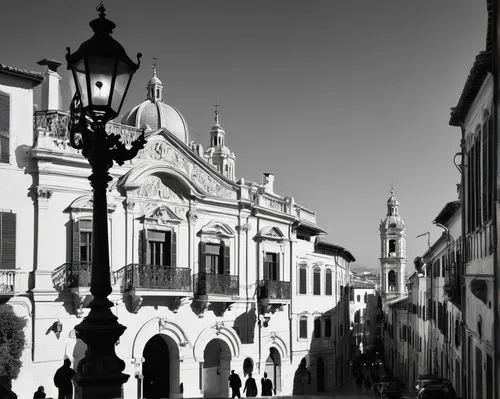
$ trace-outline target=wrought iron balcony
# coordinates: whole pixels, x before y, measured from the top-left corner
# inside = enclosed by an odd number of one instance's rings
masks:
[[[15,270],[0,270],[0,295],[9,295],[14,293],[15,291]]]
[[[161,265],[135,264],[130,264],[123,267],[115,273],[120,284],[122,291],[126,291],[134,289],[142,289],[184,291],[191,292],[191,269],[187,268],[163,266]]]
[[[226,274],[201,273],[193,275],[193,290],[196,295],[213,295],[236,296],[239,294],[239,280],[238,276]]]
[[[91,273],[91,263],[87,262],[67,262],[55,269],[52,274],[52,278],[55,289],[62,290],[69,288],[73,288],[90,287]]]
[[[270,300],[277,300],[284,299],[289,300],[291,297],[290,282],[273,280],[261,280],[257,283],[259,288],[258,293],[259,298],[267,298]]]

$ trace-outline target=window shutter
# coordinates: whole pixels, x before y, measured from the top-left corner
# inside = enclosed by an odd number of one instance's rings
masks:
[[[171,258],[170,261],[170,266],[172,267],[176,267],[177,252],[176,237],[176,233],[175,231],[171,231],[170,236],[170,254]]]
[[[230,275],[230,247],[228,246],[223,246],[223,251],[224,255],[223,262],[223,266],[224,274]]]
[[[276,273],[275,277],[277,281],[280,281],[280,263],[281,253],[277,253],[276,256]]]
[[[139,231],[139,262],[142,264],[148,264],[148,263],[150,259],[150,255],[149,253],[150,251],[147,238],[147,231],[148,230],[144,229]]]
[[[1,248],[0,259],[0,269],[15,269],[16,265],[16,214],[12,213],[2,212],[0,215],[0,229],[1,233],[0,244]]]
[[[80,260],[80,222],[77,220],[73,220],[72,227],[72,261],[75,262],[79,262]]]
[[[270,263],[268,260],[268,256],[266,252],[264,255],[263,274],[263,280],[269,280],[269,275]]]
[[[9,163],[10,135],[10,98],[8,94],[0,92],[0,162]]]
[[[205,258],[206,244],[202,242],[200,242],[199,245],[198,268],[199,269],[198,272],[200,273],[204,273],[206,270]]]

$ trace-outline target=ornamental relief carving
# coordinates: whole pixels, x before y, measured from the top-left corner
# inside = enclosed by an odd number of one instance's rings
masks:
[[[146,181],[136,190],[136,195],[140,197],[153,198],[158,198],[174,202],[180,203],[184,202],[182,198],[175,193],[175,192],[165,185],[163,183],[159,177],[155,176],[151,176],[144,180]]]
[[[167,143],[162,141],[153,141],[146,144],[145,148],[139,151],[137,158],[144,159],[148,159],[160,161],[165,161],[181,171],[196,183],[200,185],[209,195],[236,199],[236,193],[222,186],[206,172],[198,166],[191,163],[188,159]]]

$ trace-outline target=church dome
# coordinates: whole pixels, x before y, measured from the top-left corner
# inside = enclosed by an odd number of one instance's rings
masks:
[[[156,130],[164,128],[174,135],[185,144],[189,144],[189,130],[186,121],[177,108],[163,102],[162,93],[163,86],[161,81],[157,76],[156,69],[156,65],[153,65],[153,75],[147,85],[147,97],[145,101],[128,111],[121,119],[121,123],[127,125],[148,130]]]
[[[183,116],[177,109],[172,106],[160,101],[152,101],[148,99],[136,106],[122,117],[121,123],[139,128],[144,128],[147,130],[156,130],[162,128],[166,129],[173,134],[185,144],[189,143],[189,132],[187,124]]]

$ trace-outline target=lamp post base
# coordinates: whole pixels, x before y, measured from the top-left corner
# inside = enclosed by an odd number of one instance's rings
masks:
[[[108,307],[100,308],[94,307],[83,321],[75,327],[77,337],[87,344],[87,350],[85,355],[78,365],[74,380],[77,398],[88,399],[92,398],[102,399],[121,398],[121,385],[128,380],[129,375],[122,373],[126,364],[115,354],[115,344],[126,328],[117,322],[117,318]]]

